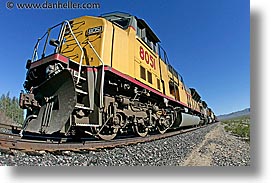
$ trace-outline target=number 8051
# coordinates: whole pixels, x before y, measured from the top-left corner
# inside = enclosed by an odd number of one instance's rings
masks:
[[[155,59],[151,54],[150,55],[146,49],[145,52],[142,46],[140,46],[140,57],[143,61],[144,59],[146,63],[150,65],[153,69],[156,69],[155,60]]]

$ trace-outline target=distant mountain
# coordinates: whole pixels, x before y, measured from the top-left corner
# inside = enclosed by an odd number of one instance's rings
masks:
[[[246,108],[246,109],[240,111],[234,112],[231,113],[218,116],[217,115],[218,120],[225,120],[234,118],[244,116],[249,116],[250,114],[250,108]]]

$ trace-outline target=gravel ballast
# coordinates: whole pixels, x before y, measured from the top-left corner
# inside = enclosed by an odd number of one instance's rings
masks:
[[[195,131],[151,142],[137,144],[124,147],[94,151],[90,151],[83,153],[67,152],[63,152],[59,154],[55,154],[43,152],[39,154],[30,155],[19,151],[14,151],[11,153],[0,152],[0,165],[17,166],[178,166],[182,165],[187,166],[193,166],[192,164],[184,164],[188,159],[186,158],[196,158],[190,155],[200,147],[204,151],[208,152],[209,147],[206,142],[211,143],[211,141],[206,141],[206,137],[208,137],[210,133],[220,128],[221,128],[219,123],[216,124],[213,124]],[[222,153],[225,149],[219,147],[214,151],[213,158],[210,165],[218,166],[231,165],[237,166],[244,165],[249,165],[250,158],[249,153],[243,154],[244,145],[240,147],[239,142],[229,141],[231,145],[227,148],[236,148],[229,151],[235,155],[230,157],[230,162],[227,158],[227,156]],[[226,137],[222,142],[218,139],[213,138],[214,141],[218,143],[225,143],[220,146],[225,146],[228,140]],[[235,150],[239,151],[239,154],[234,154]],[[195,166],[202,166],[198,164],[194,164]],[[239,163],[235,163],[236,160]]]

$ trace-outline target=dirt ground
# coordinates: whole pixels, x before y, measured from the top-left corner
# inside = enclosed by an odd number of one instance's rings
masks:
[[[250,148],[249,144],[241,140],[236,137],[229,134],[225,131],[221,123],[220,122],[217,126],[206,135],[204,140],[194,148],[190,154],[182,161],[181,166],[250,166]]]

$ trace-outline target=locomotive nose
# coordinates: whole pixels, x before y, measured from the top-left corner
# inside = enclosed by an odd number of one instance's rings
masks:
[[[64,127],[70,116],[73,111],[76,104],[76,96],[75,87],[72,75],[69,71],[65,69],[47,80],[32,91],[36,97],[36,100],[40,101],[40,108],[38,114],[36,118],[29,119],[27,118],[24,125],[26,131],[36,133],[48,134],[52,134],[60,131]]]

